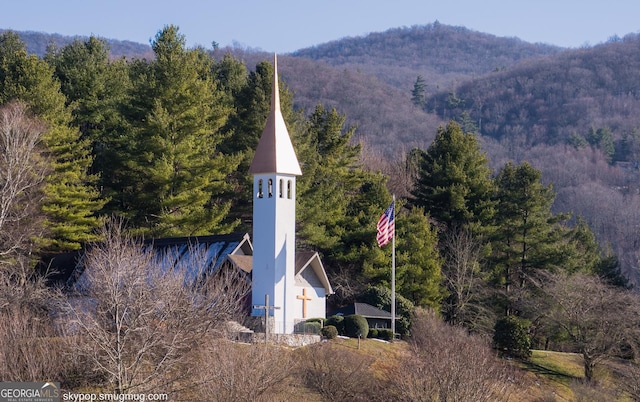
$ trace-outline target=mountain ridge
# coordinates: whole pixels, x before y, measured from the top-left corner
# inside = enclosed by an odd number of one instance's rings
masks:
[[[0,34],[10,31],[16,33],[25,44],[29,54],[34,54],[40,57],[44,57],[50,45],[54,45],[60,48],[65,46],[76,40],[88,40],[89,36],[83,36],[79,35],[71,36],[54,33],[48,33],[36,31],[20,31],[0,28]],[[132,58],[145,58],[153,57],[151,46],[132,41],[111,39],[95,36],[105,40],[110,49],[110,56],[113,58],[125,57]]]

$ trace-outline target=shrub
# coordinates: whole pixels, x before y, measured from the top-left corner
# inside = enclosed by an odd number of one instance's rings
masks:
[[[183,400],[200,401],[223,400],[232,401],[262,401],[295,400],[296,395],[289,395],[292,391],[287,379],[296,374],[298,364],[293,353],[288,353],[280,347],[262,343],[247,345],[212,338],[205,336],[202,341],[189,356],[193,365],[185,365],[184,370],[191,370],[183,379],[189,382],[177,381],[182,385],[180,393],[188,396]]]
[[[377,337],[384,340],[391,341],[393,338],[393,332],[389,329],[381,329],[379,330],[378,331],[378,335]]]
[[[324,322],[324,320],[325,319],[317,317],[319,318],[310,318],[305,320],[305,322],[309,322],[307,323],[313,322],[317,322],[321,324],[321,327]]]
[[[331,325],[329,325],[322,328],[322,335],[328,339],[334,339],[338,336],[338,332],[335,326]]]
[[[446,324],[439,318],[437,313],[431,310],[417,309],[412,321],[411,337],[407,339],[408,353],[399,358],[399,367],[403,370],[388,370],[382,375],[387,379],[385,393],[392,396],[389,400],[406,401],[463,401],[486,402],[514,400],[529,400],[521,396],[528,386],[520,388],[525,382],[519,369],[502,359],[498,359],[485,338],[470,334],[466,328]]]
[[[525,358],[531,356],[531,339],[529,333],[530,322],[515,316],[508,316],[502,318],[496,322],[494,329],[494,334],[493,339],[494,347],[505,352],[511,356]]]
[[[366,338],[368,334],[369,330],[369,326],[367,320],[363,316],[354,314],[344,317],[344,327],[345,335],[354,338],[361,336],[362,338]]]
[[[322,324],[317,321],[305,321],[299,323],[295,325],[295,329],[294,329],[296,333],[307,334],[321,334]]]
[[[380,335],[379,334],[378,330],[374,328],[375,329],[370,329],[367,337],[370,338],[376,338]]]
[[[343,347],[332,342],[324,342],[297,349],[296,353],[298,364],[296,365],[297,377],[302,379],[306,387],[318,394],[323,401],[373,401],[380,400],[385,391],[383,382],[375,374],[371,368],[376,359],[371,355],[360,353],[358,351]],[[303,399],[298,395],[293,400]],[[283,397],[277,400],[285,400]]]
[[[344,316],[338,315],[333,315],[325,320],[325,326],[333,326],[337,328],[338,334],[344,335]]]

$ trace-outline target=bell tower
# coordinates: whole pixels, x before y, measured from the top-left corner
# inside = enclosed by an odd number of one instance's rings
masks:
[[[270,112],[249,170],[253,177],[253,238],[252,301],[253,306],[263,305],[267,296],[273,309],[252,309],[252,316],[262,316],[269,313],[269,333],[293,333],[295,321],[294,308],[296,302],[295,281],[295,218],[296,196],[296,177],[302,174],[280,107],[277,67],[277,56],[274,56],[274,72]]]

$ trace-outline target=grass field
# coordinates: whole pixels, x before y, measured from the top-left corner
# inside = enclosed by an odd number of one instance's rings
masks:
[[[601,364],[596,370],[596,386],[584,385],[584,370],[582,357],[578,354],[538,350],[532,350],[532,356],[526,361],[508,360],[523,371],[522,381],[524,391],[512,397],[512,401],[534,401],[538,402],[565,401],[616,401],[625,402],[634,400],[622,393],[612,366],[608,364]],[[347,349],[377,358],[374,366],[376,371],[385,370],[396,357],[408,352],[407,344],[403,342],[388,343],[367,339],[360,342],[356,339],[336,339],[331,341],[333,347]]]

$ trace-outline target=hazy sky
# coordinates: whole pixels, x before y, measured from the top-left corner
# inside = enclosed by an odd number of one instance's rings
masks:
[[[616,34],[621,37],[627,34],[640,32],[640,0],[367,0],[171,0],[2,0],[0,7],[0,28],[7,29],[88,36],[93,35],[148,44],[158,31],[168,24],[177,25],[186,37],[188,46],[198,44],[210,48],[213,40],[223,46],[236,44],[272,52],[284,53],[346,37],[360,36],[393,28],[427,24],[437,20],[444,24],[459,26],[499,36],[518,37],[529,42],[540,42],[568,47],[599,44]]]

